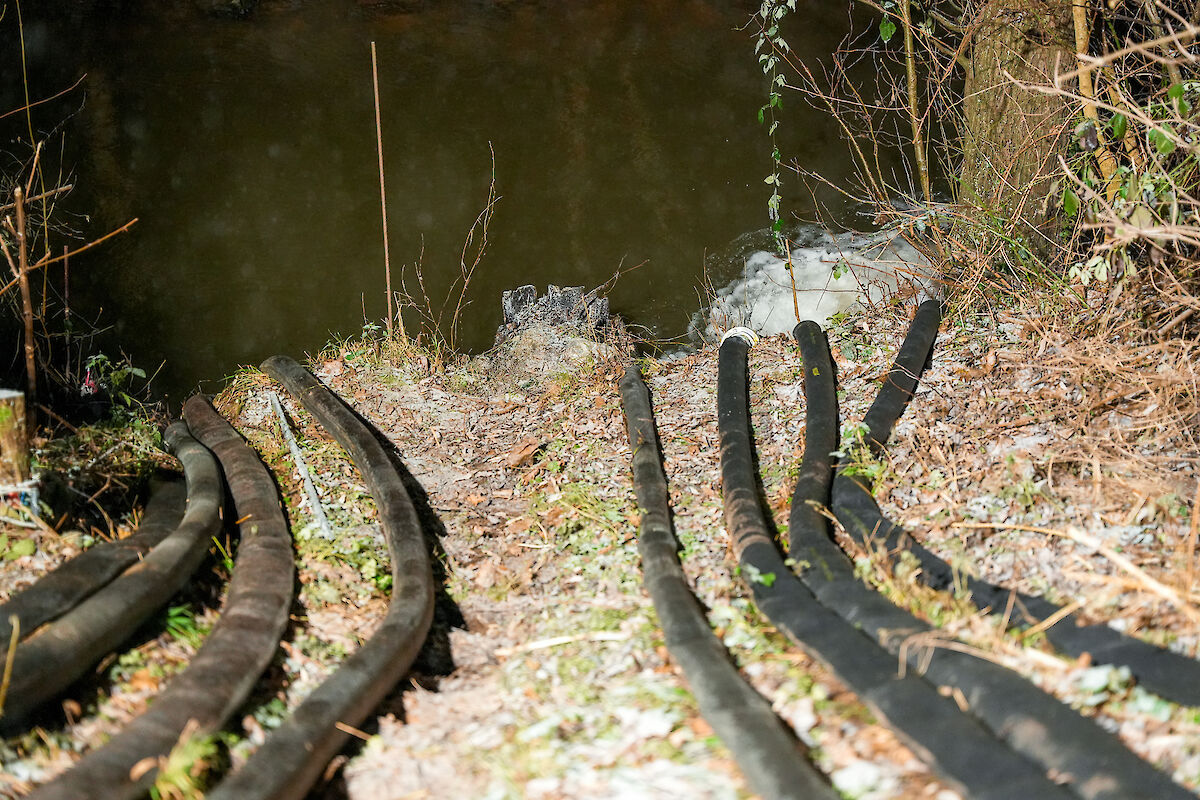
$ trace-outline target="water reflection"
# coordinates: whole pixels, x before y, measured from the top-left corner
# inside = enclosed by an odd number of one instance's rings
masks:
[[[105,310],[118,338],[140,364],[168,360],[159,385],[176,399],[199,379],[214,379],[275,352],[314,351],[335,331],[351,332],[385,308],[368,42],[378,41],[393,274],[421,260],[428,289],[439,300],[457,273],[463,238],[483,207],[491,175],[490,148],[495,151],[498,204],[485,261],[470,286],[471,308],[459,341],[471,349],[487,348],[499,318],[498,293],[520,283],[598,285],[622,265],[646,264],[617,284],[612,307],[663,336],[683,334],[695,305],[705,254],[766,223],[769,146],[755,116],[766,92],[745,24],[758,2],[577,0],[573,2],[449,2],[405,14],[373,14],[351,4],[313,3],[267,8],[248,23],[197,17],[89,17],[85,26],[48,23],[32,58],[47,90],[76,72],[87,72],[87,101],[71,135],[80,188],[71,202],[92,214],[92,233],[140,217],[136,230],[76,269],[72,297]],[[780,130],[784,152],[836,179],[850,172],[834,128],[795,102]],[[812,5],[800,10],[787,36],[800,53],[828,53],[846,31],[846,10],[836,4]],[[785,201],[793,211],[811,207],[807,192],[794,185]]]

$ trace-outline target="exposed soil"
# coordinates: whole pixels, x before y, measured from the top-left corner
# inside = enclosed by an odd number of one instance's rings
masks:
[[[411,678],[361,731],[365,739],[335,762],[315,796],[330,798],[509,797],[548,798],[747,797],[746,782],[701,717],[665,647],[640,580],[628,449],[617,389],[623,359],[618,348],[562,346],[550,361],[531,351],[442,369],[415,349],[369,341],[345,343],[314,359],[314,372],[390,438],[420,489],[440,546],[443,591],[432,637]],[[1196,359],[1188,348],[1072,339],[1052,320],[1006,318],[945,323],[928,373],[875,475],[881,506],[945,559],[992,580],[1073,605],[1089,618],[1192,655],[1200,645],[1196,576],[1198,426]],[[716,427],[715,348],[644,366],[660,430],[685,568],[731,655],[848,798],[957,798],[847,690],[761,620],[731,564],[721,510]],[[330,542],[317,530],[267,398],[270,381],[252,371],[239,376],[217,404],[276,471],[293,520],[301,585],[291,628],[272,673],[242,716],[229,749],[234,764],[378,622],[386,602],[387,562],[369,500],[353,467],[304,412],[282,396],[336,535]],[[1060,658],[1037,636],[1004,635],[957,597],[924,589],[903,569],[891,574],[869,553],[859,553],[862,574],[893,598],[1088,714],[1194,791],[1200,788],[1200,710],[1175,706],[1141,690],[1121,671]],[[73,723],[50,718],[39,732],[4,743],[0,797],[16,797],[56,773],[138,711],[203,638],[220,599],[202,591],[191,594],[193,638],[152,626],[144,643],[104,666],[98,684],[67,701]],[[805,428],[800,356],[793,344],[773,337],[751,351],[751,399],[762,482],[782,535]],[[829,332],[839,370],[843,429],[854,431],[908,325],[902,313],[886,310],[844,321]],[[42,532],[38,552],[0,566],[0,597],[6,597],[78,546],[75,538]]]

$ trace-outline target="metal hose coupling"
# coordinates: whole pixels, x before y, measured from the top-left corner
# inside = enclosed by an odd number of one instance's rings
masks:
[[[726,331],[722,337],[721,342],[722,346],[726,340],[734,337],[742,339],[751,348],[757,344],[760,337],[755,331],[747,327],[741,326],[737,326]]]

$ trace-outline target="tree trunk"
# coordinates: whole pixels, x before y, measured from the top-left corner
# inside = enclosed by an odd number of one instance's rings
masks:
[[[25,415],[25,398],[23,392],[10,390],[0,390],[0,486],[9,487],[19,486],[30,479],[30,464]]]
[[[1062,97],[1044,94],[1016,85],[1020,83],[1052,85],[1055,69],[1065,72],[1075,67],[1070,0],[985,0],[979,11],[964,87],[964,127],[961,140],[963,159],[959,200],[1007,219],[1020,218],[1038,227],[1046,221],[1049,205],[1046,201],[1071,108]]]

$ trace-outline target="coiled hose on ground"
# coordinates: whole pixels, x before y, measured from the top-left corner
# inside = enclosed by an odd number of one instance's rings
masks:
[[[933,589],[946,590],[965,583],[973,604],[984,611],[1005,615],[1011,626],[1038,624],[1052,618],[1058,620],[1043,631],[1050,643],[1063,652],[1076,658],[1087,652],[1094,663],[1127,665],[1143,688],[1184,705],[1200,705],[1200,662],[1128,636],[1105,625],[1084,625],[1075,614],[1063,614],[1060,607],[1042,598],[1008,589],[960,572],[913,539],[905,530],[883,516],[871,493],[870,481],[852,472],[853,462],[845,459],[839,465],[832,489],[832,509],[842,526],[865,549],[880,550],[893,560],[903,551],[913,553],[920,565],[920,578]],[[893,429],[912,396],[936,337],[941,310],[935,300],[921,305],[884,384],[865,417],[864,441],[874,457],[882,454]]]
[[[186,497],[186,486],[182,480],[172,476],[152,481],[151,492],[144,514],[135,532],[126,538],[98,543],[41,577],[33,584],[0,605],[0,642],[9,643],[12,632],[12,617],[17,617],[20,638],[26,638],[44,623],[58,618],[108,583],[141,558],[177,527],[183,515]]]
[[[184,584],[201,563],[221,525],[219,515],[223,494],[218,467],[210,452],[192,437],[184,423],[178,422],[169,426],[163,438],[182,464],[187,482],[188,504],[180,525],[139,561],[72,609],[19,644],[13,662],[12,678],[0,721],[0,735],[16,732],[38,706],[60,693],[135,631],[153,613],[162,607]]]

